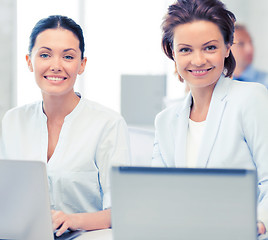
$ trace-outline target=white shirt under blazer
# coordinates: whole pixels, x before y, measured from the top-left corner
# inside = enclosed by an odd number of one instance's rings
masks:
[[[263,85],[256,83],[248,83],[240,82],[221,76],[215,87],[207,116],[199,153],[197,158],[196,167],[219,168],[236,168],[257,169],[259,194],[258,197],[258,219],[264,222],[268,230],[268,91]],[[156,131],[152,164],[155,166],[178,167],[186,167],[186,148],[190,107],[192,103],[192,96],[190,92],[184,100],[158,114],[155,121],[155,127]]]

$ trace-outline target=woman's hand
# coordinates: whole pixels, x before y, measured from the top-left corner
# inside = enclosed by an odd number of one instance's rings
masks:
[[[77,218],[75,215],[76,214],[65,214],[64,212],[60,211],[51,210],[52,218],[53,230],[56,231],[54,230],[58,229],[56,236],[60,236],[61,235],[68,229],[72,230],[76,230],[78,229]]]
[[[258,234],[261,234],[259,235],[264,234],[266,233],[266,229],[263,223],[259,221],[257,224]]]
[[[63,234],[67,229],[73,230],[73,231],[78,229],[87,230],[93,230],[110,228],[111,226],[111,210],[109,209],[91,213],[85,213],[65,214],[65,213],[61,211],[57,211],[53,210],[51,211],[52,215],[53,230],[59,229],[58,230],[55,236],[59,236]]]

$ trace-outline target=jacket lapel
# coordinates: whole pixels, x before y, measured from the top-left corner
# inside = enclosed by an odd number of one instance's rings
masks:
[[[229,86],[232,80],[227,78],[225,78],[222,75],[215,87],[212,97],[208,113],[206,120],[206,125],[202,139],[202,142],[200,146],[200,149],[197,161],[197,167],[206,167],[208,163],[210,154],[213,148],[218,132],[226,104],[226,97]]]
[[[186,167],[186,148],[187,138],[188,126],[190,110],[190,107],[192,103],[192,97],[190,93],[189,93],[184,101],[183,106],[177,113],[177,125],[176,125],[174,130],[175,138],[175,147],[174,145],[175,151],[175,166],[178,167]]]

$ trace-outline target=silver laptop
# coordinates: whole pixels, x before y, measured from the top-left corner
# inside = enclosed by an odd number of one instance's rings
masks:
[[[111,171],[112,201],[112,224],[114,240],[161,240],[165,239],[170,240],[194,240],[198,239],[205,240],[236,240],[240,239],[247,240],[253,240],[257,239],[256,214],[256,201],[257,197],[256,188],[256,174],[255,170],[209,169],[175,168],[126,167],[113,167]]]
[[[0,160],[0,235],[0,239],[32,240],[53,240],[54,238],[51,216],[46,165],[44,162],[36,161],[8,160]],[[68,235],[72,233],[65,233]]]

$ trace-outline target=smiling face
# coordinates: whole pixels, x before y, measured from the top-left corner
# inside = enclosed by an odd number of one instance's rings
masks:
[[[174,29],[173,52],[173,56],[176,66],[178,74],[186,81],[191,90],[194,88],[214,87],[223,72],[225,58],[229,56],[230,46],[226,46],[221,31],[217,25],[208,21],[199,20],[190,23],[180,24]]]
[[[78,74],[83,73],[86,63],[86,57],[81,61],[81,52],[79,48],[79,40],[71,31],[60,28],[55,29],[48,29],[40,33],[37,37],[30,57],[28,54],[26,58],[30,71],[34,72],[35,76],[35,79],[43,94],[56,95],[73,94],[73,88]]]

